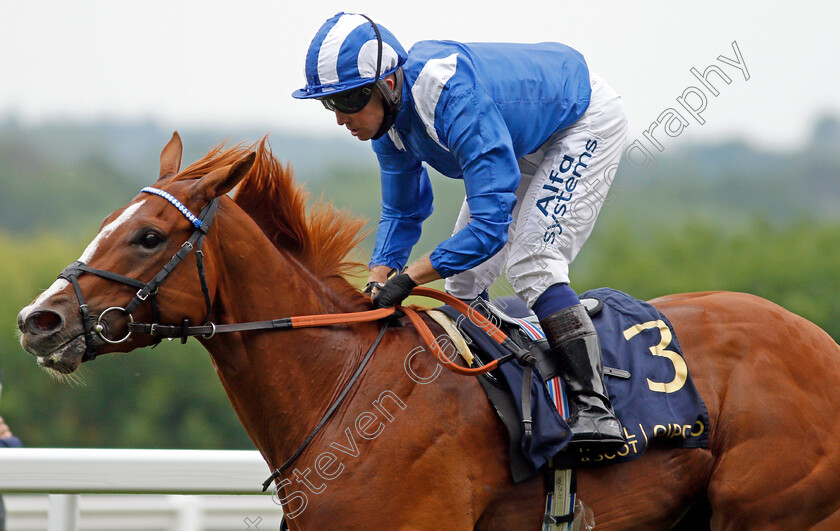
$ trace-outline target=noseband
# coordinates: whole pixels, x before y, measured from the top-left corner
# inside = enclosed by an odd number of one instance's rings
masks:
[[[215,198],[196,216],[176,198],[163,190],[147,186],[140,191],[156,195],[165,199],[179,210],[192,224],[196,229],[164,267],[147,283],[112,272],[93,268],[78,260],[68,266],[57,277],[66,280],[72,284],[79,303],[84,332],[86,347],[82,360],[87,361],[95,358],[97,354],[94,338],[94,333],[107,343],[118,344],[128,340],[132,333],[131,326],[125,336],[119,339],[108,338],[106,324],[102,320],[108,312],[119,311],[128,316],[130,324],[134,322],[132,314],[144,301],[149,300],[152,307],[154,324],[150,325],[153,331],[160,321],[160,313],[156,298],[157,290],[172,271],[191,251],[195,248],[198,273],[205,302],[206,310],[204,322],[208,319],[211,311],[211,301],[207,284],[203,259],[202,244],[211,224],[219,203],[219,197]],[[125,284],[137,289],[135,296],[125,307],[110,307],[100,313],[94,324],[94,318],[90,316],[78,279],[83,273],[90,273],[103,278]],[[189,319],[184,319],[183,328],[189,327]],[[156,344],[160,342],[160,338],[152,334]]]
[[[74,262],[62,271],[58,277],[72,282],[80,307],[86,344],[83,361],[93,359],[97,356],[93,333],[97,334],[105,342],[115,344],[125,342],[134,332],[152,335],[156,344],[164,337],[170,338],[179,337],[185,343],[188,337],[200,335],[208,339],[217,333],[257,330],[301,328],[374,321],[379,321],[395,313],[395,308],[383,308],[367,311],[347,313],[290,317],[264,321],[216,325],[208,320],[212,305],[207,284],[201,247],[218,207],[219,197],[215,198],[196,216],[171,194],[153,187],[146,187],[141,192],[155,194],[165,199],[178,209],[195,227],[193,233],[163,268],[147,283],[112,272],[93,268],[80,261]],[[194,248],[196,252],[197,266],[206,308],[203,326],[189,326],[189,319],[184,319],[181,326],[160,325],[160,313],[155,296],[160,286],[170,273]],[[532,355],[517,345],[492,323],[485,329],[491,337],[509,350],[509,354],[479,368],[461,368],[447,359],[436,339],[414,310],[400,307],[417,328],[427,345],[442,365],[459,374],[478,376],[514,359],[532,364]],[[137,288],[136,296],[124,307],[109,307],[99,314],[94,325],[77,278],[85,272]],[[385,321],[372,345],[342,391],[301,445],[263,484],[263,491],[298,458],[339,407],[365,368],[388,327],[388,321]],[[108,337],[103,317],[111,311],[120,311],[129,317],[128,333],[119,340]],[[414,294],[438,299],[451,305],[466,315],[471,311],[467,304],[449,295],[426,288],[415,288]],[[153,324],[135,323],[131,313],[149,298],[153,309]],[[530,393],[530,385],[523,386],[523,397],[526,388]],[[526,373],[526,382],[530,383],[530,373]]]

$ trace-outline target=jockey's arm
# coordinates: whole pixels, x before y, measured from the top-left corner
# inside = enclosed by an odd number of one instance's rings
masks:
[[[413,280],[419,285],[422,285],[432,281],[437,280],[442,278],[434,268],[432,265],[430,258],[430,253],[429,252],[407,267],[404,271]]]
[[[428,253],[408,266],[403,272],[409,275],[414,282],[420,285],[442,278],[433,267],[430,258],[430,253]],[[373,282],[384,283],[387,279],[391,269],[390,267],[383,265],[372,266],[369,275],[368,282]]]
[[[368,280],[368,283],[373,282],[384,284],[387,279],[388,275],[391,270],[391,268],[385,265],[378,265],[370,268]]]

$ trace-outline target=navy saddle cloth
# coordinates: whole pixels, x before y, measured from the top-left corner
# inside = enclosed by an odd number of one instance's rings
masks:
[[[625,430],[627,444],[615,454],[585,456],[563,461],[584,465],[624,462],[639,458],[654,441],[675,448],[707,447],[709,422],[707,409],[692,380],[675,333],[668,319],[653,306],[614,289],[601,288],[581,294],[580,298],[600,301],[592,319],[600,338],[605,369],[605,381],[611,402]],[[513,479],[520,481],[534,475],[563,450],[570,438],[569,428],[561,416],[540,375],[535,369],[531,378],[533,437],[530,445],[519,439],[521,454],[518,467],[511,451]],[[467,337],[472,349],[478,349],[495,359],[508,353],[467,317],[449,306],[439,308],[456,321],[461,332]],[[521,395],[523,368],[518,362],[512,361],[502,365],[499,371],[510,390],[521,420]],[[541,330],[531,322],[520,319],[522,335],[544,345]],[[513,317],[524,317],[530,313],[521,301],[512,297],[504,311]]]

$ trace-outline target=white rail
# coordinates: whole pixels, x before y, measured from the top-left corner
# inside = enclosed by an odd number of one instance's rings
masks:
[[[85,494],[252,495],[261,494],[261,483],[271,473],[258,451],[87,449],[37,448],[4,448],[0,453],[0,493],[50,494],[48,531],[76,531],[79,527],[80,504],[78,495]],[[185,496],[177,509],[173,529],[198,531],[209,527],[202,525],[197,497]],[[258,517],[279,519],[280,507],[264,494],[259,512],[252,501],[243,505],[241,529],[252,528],[247,525]],[[14,513],[14,496],[8,496],[6,504],[11,517]]]

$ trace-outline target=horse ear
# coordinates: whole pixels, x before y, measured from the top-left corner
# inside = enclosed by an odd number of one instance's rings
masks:
[[[180,169],[183,146],[179,134],[175,130],[170,140],[161,152],[160,161],[160,173],[159,178],[166,176],[177,174]]]
[[[192,185],[191,192],[191,196],[204,201],[208,201],[227,193],[235,187],[248,173],[251,169],[255,161],[256,156],[256,152],[252,152],[242,159],[231,165],[211,171]]]

